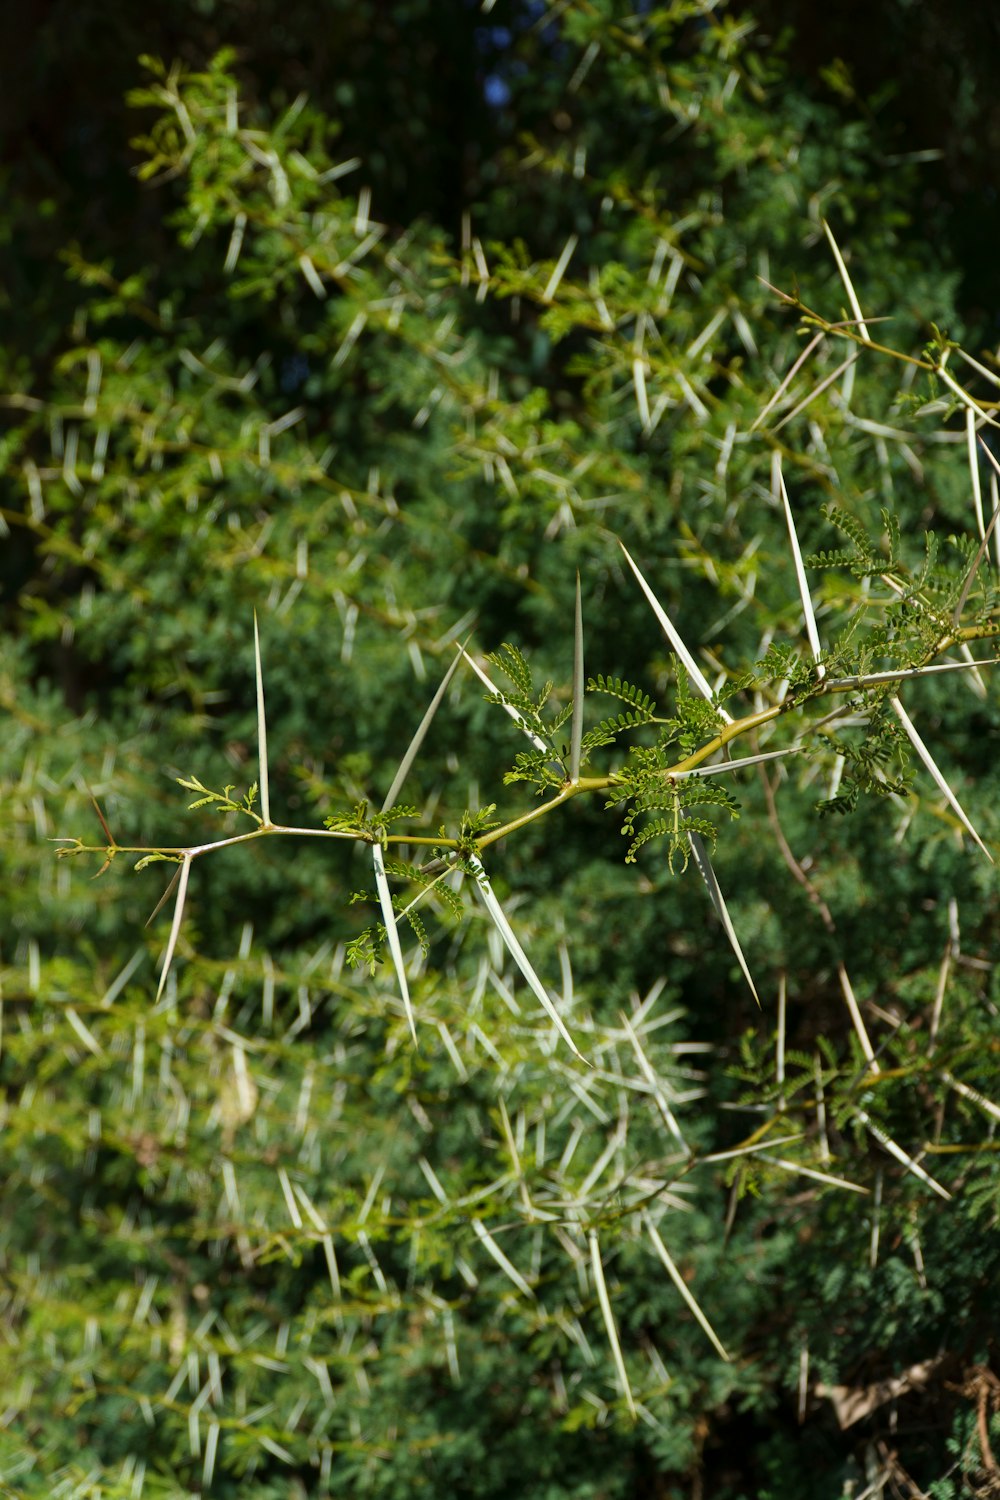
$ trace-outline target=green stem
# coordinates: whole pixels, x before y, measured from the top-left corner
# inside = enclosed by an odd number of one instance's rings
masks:
[[[494,830],[477,841],[477,848],[480,850],[504,838],[512,832],[546,815],[557,807],[581,793],[606,789],[613,784],[615,777],[611,775],[606,777],[592,778],[581,778],[564,786],[557,796],[533,809],[529,812]]]
[[[711,740],[663,772],[664,778],[691,771],[740,737],[821,697],[857,692],[867,685],[863,676],[859,679],[816,680],[808,685],[804,693],[726,724]],[[159,855],[194,858],[213,850],[273,835],[375,841],[372,835],[361,830],[327,829],[263,824],[250,831],[201,845],[183,846],[129,846],[113,844],[92,845],[70,841],[72,846],[60,851],[62,855],[95,853],[109,860],[120,854]],[[564,784],[555,796],[474,841],[477,853],[541,818],[581,794],[607,791],[619,784],[619,773],[613,772],[605,776],[580,778]],[[926,653],[923,664],[957,644],[1000,636],[1000,620],[993,620],[949,630]],[[464,847],[461,840],[440,835],[434,836],[405,833],[384,836],[382,844],[458,850]]]

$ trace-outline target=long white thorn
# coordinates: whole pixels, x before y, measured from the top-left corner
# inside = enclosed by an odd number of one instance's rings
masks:
[[[825,336],[822,331],[817,333],[796,360],[778,387],[749,428],[750,433],[761,425],[784,393],[799,370]]]
[[[501,1249],[480,1219],[474,1217],[471,1221],[473,1230],[489,1255],[523,1295],[533,1299],[534,1294],[529,1284]]]
[[[484,685],[494,694],[502,700],[501,705],[512,719],[523,731],[535,749],[548,752],[548,747],[541,738],[533,732],[517,709],[505,700],[504,696],[472,656],[468,654],[463,646],[458,646],[458,650]]]
[[[995,428],[1000,428],[1000,423],[975,401],[951,375],[942,362],[936,368],[935,372],[952,391],[964,406],[972,410],[982,421]]]
[[[777,1166],[783,1170],[808,1177],[808,1178],[864,1195],[868,1194],[869,1189],[849,1181],[790,1160],[785,1158],[773,1156],[763,1151],[759,1159]]]
[[[383,813],[393,806],[417,755],[427,732],[461,660],[460,656],[456,654],[432,699],[401,761],[382,807]]]
[[[542,300],[547,303],[553,298],[563,277],[578,243],[579,237],[576,233],[570,235],[558,260],[555,265],[548,282],[542,294]]]
[[[857,1108],[854,1113],[879,1143],[910,1172],[946,1201],[950,1201],[953,1195],[934,1179],[915,1161],[909,1156],[877,1125],[870,1118],[863,1109]]]
[[[254,611],[254,637],[259,773],[261,814],[264,826],[270,826],[269,781],[266,720],[259,632],[256,611]]]
[[[670,771],[672,780],[697,779],[706,776],[736,771],[758,764],[800,753],[805,747],[801,745],[793,745],[780,750],[760,753],[755,755],[693,768],[687,771]]]
[[[481,863],[476,856],[471,856],[470,863],[478,892],[502,939],[520,971],[547,1014],[553,1022],[559,1034],[578,1058],[586,1062],[567,1029],[546,990],[517,939],[494,893]]]
[[[683,664],[694,687],[707,701],[712,702],[713,696],[711,688],[690,652],[623,543],[619,542],[622,552],[673,649]],[[716,710],[725,723],[732,724],[732,716],[717,706]]]
[[[857,1000],[843,961],[839,960],[837,965],[840,984],[851,1020],[872,1074],[880,1071],[860,1010]]]
[[[971,407],[966,407],[966,433],[968,456],[975,514],[980,538],[985,540],[984,512],[977,442],[975,413]]]
[[[381,844],[375,842],[372,846],[375,880],[390,951],[397,976],[404,1008],[413,1041],[417,1043],[416,1029],[398,931],[395,913],[393,909],[391,894],[384,866],[383,848]]]
[[[859,675],[851,678],[831,679],[828,685],[831,690],[851,688],[858,688],[877,683],[909,680],[938,673],[957,671],[964,671],[1000,664],[999,658],[927,664],[922,666]]]
[[[816,666],[817,677],[821,679],[825,676],[825,666],[819,661],[822,653],[816,621],[792,512],[782,472],[780,453],[775,449],[772,458],[772,488],[776,498],[780,495],[784,510],[798,585],[803,608],[807,633]]]
[[[853,366],[858,356],[858,347],[854,346],[846,359],[832,372],[825,377],[804,397],[800,400],[794,408],[783,416],[771,430],[773,435],[778,433],[784,426],[792,421],[826,390],[843,374]]]
[[[688,837],[696,863],[708,889],[709,894],[743,974],[756,1002],[760,1006],[759,996],[733,925],[712,864],[703,842],[697,833],[689,830]]]
[[[180,867],[173,918],[164,957],[156,998],[158,1002],[162,994],[171,964],[181,926],[192,859],[190,853],[184,853]]]
[[[863,340],[870,343],[871,341],[858,299],[842,255],[828,223],[824,218],[822,224],[836,262],[838,270],[846,290],[851,308],[857,322],[859,332]]]
[[[950,786],[941,772],[898,698],[893,696],[890,702],[915,750],[962,824],[990,862],[994,863],[993,858],[969,819]]]
[[[573,704],[571,724],[570,778],[575,783],[579,778],[581,761],[584,688],[584,652],[582,606],[580,577],[578,572],[576,578],[574,646],[573,681]]]
[[[649,1212],[645,1211],[643,1215],[647,1230],[656,1252],[671,1279],[705,1334],[722,1359],[729,1362],[730,1356],[718,1338],[675,1264],[666,1247]]]
[[[633,1419],[637,1417],[636,1409],[605,1279],[596,1230],[589,1230],[588,1235],[592,1271],[598,1299],[607,1332],[620,1389]]]

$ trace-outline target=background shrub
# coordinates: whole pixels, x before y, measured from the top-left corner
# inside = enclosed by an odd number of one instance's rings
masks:
[[[330,15],[353,72],[308,73],[294,13],[275,59],[208,5],[180,63],[132,69],[128,111],[93,114],[100,216],[14,172],[8,225],[16,338],[5,357],[4,862],[3,1080],[4,1481],[23,1494],[367,1494],[780,1496],[906,1481],[956,1494],[964,1476],[990,1477],[992,1286],[996,1273],[994,872],[921,764],[882,686],[821,702],[774,464],[781,461],[831,679],[917,663],[996,636],[995,539],[979,554],[973,473],[989,518],[993,468],[967,440],[967,415],[990,442],[994,366],[955,261],[918,226],[922,165],[887,159],[887,134],[835,72],[823,92],[744,16],[681,2],[624,17],[603,4],[465,18],[446,53],[471,102],[456,133],[440,72],[445,27],[417,5]],[[740,816],[693,808],[761,999],[759,1012],[683,840],[652,840],[625,866],[621,813],[584,794],[480,850],[493,889],[587,1064],[574,1060],[516,968],[469,872],[416,936],[401,926],[418,1045],[413,1047],[365,846],[409,741],[461,640],[508,698],[555,683],[540,725],[563,718],[534,772],[571,753],[577,571],[588,676],[628,680],[627,698],[588,696],[584,728],[654,698],[674,740],[647,724],[584,769],[649,799],[643,775],[711,742],[720,720],[788,703],[775,728],[739,737],[733,756],[804,744],[805,753],[733,774]],[[503,779],[528,742],[465,666],[455,675],[401,790],[405,861],[448,846],[541,807],[528,783]],[[900,695],[986,848],[996,849],[995,694],[987,667],[906,684]],[[172,965],[156,996],[170,909],[144,927],[173,869],[133,874],[125,849],[177,849],[252,826],[176,787],[178,776],[241,800],[259,780],[253,613],[261,629],[273,816],[296,827],[338,818],[358,839],[264,838],[195,860]],[[662,631],[618,543],[626,547],[717,694],[706,704]],[[96,884],[86,859],[55,859],[53,838],[119,850]],[[868,1398],[862,1419],[840,1431],[831,1389]],[[853,293],[891,355],[859,346]],[[65,275],[37,269],[43,246],[63,248]],[[687,1288],[731,1358],[723,1359],[676,1283]],[[771,408],[805,341],[818,344]]]

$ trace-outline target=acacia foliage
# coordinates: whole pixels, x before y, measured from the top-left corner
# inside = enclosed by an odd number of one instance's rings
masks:
[[[832,1495],[879,1452],[881,1416],[839,1437],[817,1384],[859,1386],[943,1353],[932,1419],[899,1458],[927,1485],[978,1461],[964,1439],[973,1408],[944,1381],[986,1362],[997,1178],[990,1166],[993,877],[931,781],[914,784],[911,746],[879,688],[780,775],[736,786],[742,817],[699,821],[765,1008],[758,1014],[694,868],[679,875],[681,799],[655,804],[664,772],[734,717],[786,703],[795,730],[822,716],[772,461],[779,453],[802,539],[829,678],[923,662],[948,627],[990,637],[997,599],[975,532],[962,410],[942,377],[863,351],[798,414],[789,415],[856,348],[829,331],[769,417],[756,421],[802,349],[798,318],[758,277],[787,284],[830,325],[853,313],[819,214],[832,218],[865,313],[892,312],[891,345],[941,367],[949,283],[907,235],[907,177],[888,196],[864,128],[797,93],[739,16],[678,3],[622,22],[600,5],[565,9],[543,84],[570,105],[563,144],[531,140],[457,243],[427,224],[385,225],[316,100],[272,116],[247,108],[231,56],[192,74],[151,62],[141,91],[143,174],[173,183],[177,263],[128,274],[70,256],[80,312],[42,385],[8,394],[9,523],[31,538],[34,569],[7,610],[4,887],[13,939],[4,976],[6,1445],[4,1477],[28,1494],[325,1493],[585,1494],[686,1493],[697,1471],[718,1495],[797,1493],[795,1448],[809,1455],[814,1492]],[[405,953],[418,1048],[381,940],[365,842],[401,834],[375,813],[455,642],[473,627],[495,688],[543,741],[535,750],[470,675],[456,677],[403,790],[409,829],[475,853],[590,1068],[576,1065],[521,980],[472,878]],[[188,817],[170,775],[219,800],[228,833],[260,805],[252,615],[263,636],[271,803],[284,819],[365,838],[258,842],[195,862],[174,960],[158,1000],[154,965],[167,929],[141,927],[156,896],[119,853],[96,886],[44,841],[83,832],[94,792],[116,846],[189,846],[219,832],[211,802]],[[995,691],[954,677],[927,678],[906,699],[987,845],[996,847]],[[610,694],[586,721],[590,775],[621,775],[609,798],[580,796],[489,849],[476,842],[562,786],[571,736],[575,570],[584,582],[587,668]],[[710,704],[688,682],[616,543],[622,540],[717,689]],[[666,1268],[690,1284],[732,1361],[722,1361]],[[779,977],[789,1006],[782,1078],[772,1058]],[[387,873],[408,892],[419,846]],[[853,812],[816,821],[817,798]]]

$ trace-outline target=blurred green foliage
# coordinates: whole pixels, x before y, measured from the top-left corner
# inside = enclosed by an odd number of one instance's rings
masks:
[[[253,76],[232,49],[177,64],[149,59],[129,98],[146,229],[98,225],[11,310],[41,318],[38,340],[5,353],[3,664],[3,946],[0,1478],[23,1495],[683,1496],[831,1496],[886,1476],[946,1495],[993,1475],[976,1433],[993,1345],[998,1267],[996,876],[919,762],[882,686],[832,699],[813,661],[772,463],[782,460],[831,679],[922,663],[962,628],[988,659],[998,619],[992,543],[979,555],[962,403],[939,374],[942,358],[988,418],[993,388],[936,334],[963,337],[950,266],[914,225],[920,165],[885,166],[877,132],[842,91],[806,88],[744,15],[683,0],[637,10],[581,0],[550,15],[518,10],[506,40],[456,28],[455,67],[480,97],[470,48],[492,53],[516,133],[487,118],[451,224],[420,167],[447,127],[394,106],[379,162],[354,94],[300,96],[292,64]],[[571,1057],[513,963],[474,876],[457,869],[404,952],[419,1044],[412,1045],[363,839],[407,835],[474,852],[588,1066]],[[997,849],[996,691],[986,668],[902,684],[906,705],[985,844]],[[144,927],[175,866],[134,873],[121,846],[177,849],[245,831],[259,783],[253,613],[261,623],[272,807],[278,820],[365,838],[262,838],[194,861],[175,956],[156,998],[169,911]],[[522,818],[564,786],[572,727],[576,571],[582,578],[586,673],[613,695],[587,704],[584,773],[618,780],[491,843],[488,827]],[[732,756],[805,744],[802,756],[664,790],[664,773],[737,719],[759,713]],[[413,818],[379,824],[379,809],[434,688],[468,633],[495,691],[459,670],[400,793]],[[331,10],[364,48],[419,35],[423,6]],[[758,1012],[692,860],[684,834],[703,834],[764,1008]],[[933,1373],[840,1431],[826,1388],[864,1390],[931,1360]],[[711,704],[692,687],[617,546],[623,541],[711,684]],[[853,313],[822,223],[831,222],[873,337],[921,364],[891,360],[829,328]],[[424,847],[407,844],[389,872],[404,906]],[[397,67],[387,91],[447,92],[431,72]],[[57,839],[109,848],[109,868],[54,856]],[[760,416],[815,333],[824,335],[771,411]],[[722,1359],[677,1285],[686,1286],[731,1357]],[[8,221],[39,223],[22,193]],[[776,1066],[776,994],[788,999]],[[530,752],[505,700],[540,739]],[[223,808],[185,805],[226,786]],[[372,182],[397,195],[384,220]]]

